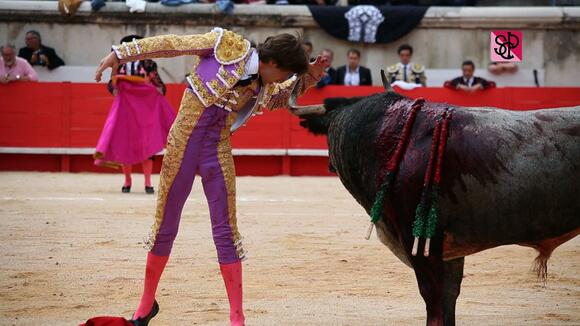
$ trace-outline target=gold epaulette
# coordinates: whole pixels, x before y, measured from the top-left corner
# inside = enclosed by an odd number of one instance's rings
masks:
[[[388,73],[396,73],[399,69],[398,65],[397,64],[393,64],[393,65],[387,67],[387,69],[386,69]]]
[[[425,69],[425,67],[423,65],[416,63],[412,65],[411,70],[415,73],[423,73]]]
[[[240,61],[246,57],[251,49],[251,45],[249,41],[245,39],[240,35],[228,30],[220,28],[214,28],[214,31],[219,33],[219,35],[215,46],[214,53],[216,60],[223,65],[228,65],[236,63]]]

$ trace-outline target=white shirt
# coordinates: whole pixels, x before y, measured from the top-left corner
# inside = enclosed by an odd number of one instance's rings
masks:
[[[247,63],[246,64],[244,74],[241,78],[241,80],[249,79],[251,75],[253,75],[258,74],[259,68],[259,56],[257,50],[253,50]]]
[[[471,78],[467,80],[465,77],[462,77],[464,82],[466,83],[468,87],[472,87],[473,85],[474,79],[473,75]]]
[[[355,86],[359,86],[360,84],[359,66],[354,70],[356,71],[351,71],[349,66],[347,64],[346,69],[346,71],[344,79],[344,85]]]

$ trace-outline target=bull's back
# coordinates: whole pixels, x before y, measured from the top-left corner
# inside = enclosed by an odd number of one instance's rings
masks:
[[[580,228],[580,107],[519,112],[493,109],[459,109],[455,113],[444,164],[442,210],[447,247],[454,247],[455,255],[461,256],[461,250],[470,253],[504,244],[531,243],[560,236]]]

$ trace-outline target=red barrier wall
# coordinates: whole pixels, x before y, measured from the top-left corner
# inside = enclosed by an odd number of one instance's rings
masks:
[[[67,83],[20,83],[0,86],[0,147],[38,147],[61,148],[94,147],[113,99],[103,84]],[[492,106],[515,110],[521,110],[580,105],[580,88],[497,88],[474,94],[470,94],[443,88],[420,88],[410,91],[397,90],[402,94],[413,98],[425,96],[426,100],[468,106]],[[298,125],[299,119],[281,110],[252,118],[245,127],[240,129],[232,138],[233,147],[239,149],[326,149],[326,138],[312,135]],[[327,158],[308,156],[235,156],[238,175],[327,175]],[[83,171],[96,171],[111,172],[111,170],[93,166],[90,155],[24,154],[0,154],[0,170]],[[359,87],[329,86],[320,90],[312,89],[299,102],[303,104],[321,103],[324,98],[339,96],[363,96],[384,91],[379,87]],[[167,98],[177,110],[184,89],[183,85],[168,85]],[[160,158],[155,165],[157,171],[160,166]]]

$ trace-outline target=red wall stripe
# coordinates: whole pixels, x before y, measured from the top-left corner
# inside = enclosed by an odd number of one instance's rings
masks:
[[[105,84],[83,83],[17,83],[0,86],[0,147],[94,147],[112,102],[112,96],[107,92]],[[523,110],[580,105],[580,87],[551,87],[547,88],[497,88],[473,94],[469,94],[444,88],[419,88],[409,91],[397,90],[402,94],[413,98],[423,97],[430,101],[467,106],[489,106],[517,110]],[[298,125],[299,120],[282,109],[254,117],[232,137],[233,148],[280,149],[326,149],[326,137],[312,135]],[[279,174],[302,175],[327,175],[327,159],[323,157],[275,157],[250,156],[236,158],[237,170],[239,175],[275,175]],[[0,170],[95,171],[101,172],[110,170],[93,167],[89,156],[71,156],[65,159],[56,155],[0,154]],[[322,89],[312,89],[300,100],[301,104],[321,103],[325,98],[340,96],[346,97],[370,95],[384,90],[380,87],[369,87],[328,86]],[[167,98],[177,110],[185,85],[171,83],[168,87]]]

